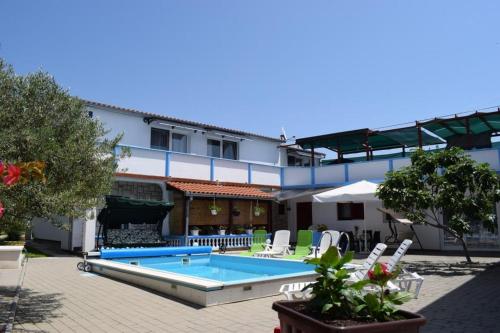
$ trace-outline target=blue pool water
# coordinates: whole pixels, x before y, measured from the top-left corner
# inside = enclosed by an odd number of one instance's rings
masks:
[[[221,281],[227,284],[268,279],[272,277],[282,277],[306,275],[314,274],[314,266],[299,262],[248,257],[244,257],[225,255],[212,254],[210,255],[176,256],[150,257],[148,258],[132,258],[114,259],[112,261],[129,264],[135,264],[143,268],[146,268],[180,274],[198,278]]]

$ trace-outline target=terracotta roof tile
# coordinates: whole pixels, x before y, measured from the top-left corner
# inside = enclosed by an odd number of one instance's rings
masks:
[[[178,190],[189,194],[210,195],[232,197],[242,197],[255,198],[267,200],[271,200],[275,197],[269,193],[263,191],[255,187],[249,186],[245,186],[214,184],[209,184],[190,182],[169,181],[167,184],[172,187]]]

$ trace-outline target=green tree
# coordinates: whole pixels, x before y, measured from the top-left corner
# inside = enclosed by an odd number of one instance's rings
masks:
[[[486,163],[478,163],[472,159],[462,150],[458,148],[454,148],[428,154],[419,149],[411,158],[411,165],[396,171],[388,173],[385,180],[378,188],[377,195],[383,202],[384,206],[404,214],[412,221],[440,229],[450,234],[460,241],[467,261],[471,262],[466,242],[464,237],[471,232],[471,221],[480,221],[490,230],[496,229],[496,217],[493,213],[495,204],[500,198],[499,178],[494,170]],[[445,225],[441,216],[446,216],[447,222]]]
[[[71,96],[68,91],[60,87],[48,73],[38,72],[23,76],[15,74],[13,68],[0,59],[0,160],[9,162],[42,161],[46,164],[46,183],[36,182],[0,190],[0,197],[6,210],[4,217],[0,223],[28,222],[34,217],[43,217],[50,218],[56,215],[65,216],[72,218],[83,217],[87,209],[94,207],[100,203],[104,195],[110,193],[115,171],[117,166],[113,151],[122,136],[109,139],[104,138],[106,133],[101,123],[89,117],[83,101]]]

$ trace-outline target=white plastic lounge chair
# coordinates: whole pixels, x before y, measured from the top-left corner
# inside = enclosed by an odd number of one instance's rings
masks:
[[[268,257],[283,256],[291,254],[290,251],[290,246],[289,242],[290,238],[290,230],[279,230],[275,233],[272,245],[268,243],[264,251],[256,252],[253,256],[264,257]]]
[[[400,245],[393,255],[391,257],[387,263],[387,267],[389,272],[393,272],[396,268],[402,258],[406,253],[409,248],[412,244],[412,240],[408,239],[405,239]]]
[[[280,288],[279,292],[285,296],[287,300],[307,299],[311,298],[312,294],[311,295],[312,289],[308,288],[303,291],[302,291],[305,287],[310,285],[314,283],[314,281],[310,281],[308,282],[301,282],[297,283],[283,284]]]
[[[424,280],[425,279],[415,272],[410,272],[403,268],[400,274],[392,283],[398,285],[401,290],[413,293],[415,298],[418,298],[419,293]],[[393,272],[395,270],[402,258],[413,243],[411,239],[405,239],[400,245],[396,251],[391,257],[387,263],[388,268],[389,272]],[[415,285],[415,290],[411,291],[413,285]]]
[[[325,230],[327,231],[323,231],[320,239],[320,243],[318,247],[313,247],[312,249],[312,253],[305,258],[318,258],[322,256],[331,246],[335,246],[338,247],[338,244],[340,240],[340,232],[333,230]]]
[[[373,268],[380,258],[384,252],[388,245],[382,243],[378,243],[363,264],[364,265],[354,265],[348,264],[347,267],[351,267],[357,270],[352,273],[349,279],[350,282],[354,283],[368,278],[368,272],[373,269]],[[386,285],[389,292],[397,292],[402,289],[390,281]],[[376,286],[369,285],[362,289],[366,292],[373,292],[377,290]]]
[[[383,243],[378,243],[375,247],[362,265],[347,264],[345,267],[355,269],[355,272],[351,273],[351,278],[354,282],[366,279],[369,271],[371,271],[388,246]]]
[[[356,271],[351,274],[348,282],[354,283],[358,281],[363,280],[367,278],[368,271],[372,269],[377,261],[382,255],[387,247],[384,243],[378,243],[362,265],[357,265],[347,264],[346,268],[356,269]],[[284,294],[287,299],[301,299],[299,298],[307,299],[311,294],[307,290],[303,291],[302,290],[305,286],[315,282],[305,282],[301,283],[294,283],[282,285],[279,291]],[[398,291],[401,289],[393,284],[389,282],[388,285],[390,291]],[[371,287],[368,287],[364,289],[367,292],[373,292],[375,289]]]

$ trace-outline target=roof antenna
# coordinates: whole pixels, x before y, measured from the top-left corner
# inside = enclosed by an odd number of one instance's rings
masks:
[[[283,142],[286,142],[288,140],[286,134],[284,127],[282,127],[281,130],[280,140]]]

